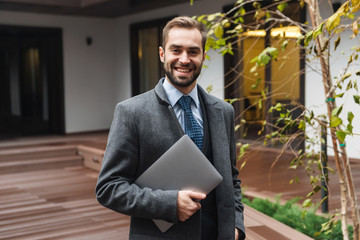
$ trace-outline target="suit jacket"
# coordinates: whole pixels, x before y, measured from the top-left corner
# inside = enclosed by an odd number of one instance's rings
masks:
[[[139,187],[132,183],[180,138],[184,133],[167,98],[161,79],[155,88],[145,93],[119,103],[116,107],[113,120],[109,134],[107,146],[104,157],[96,188],[96,195],[99,202],[104,206],[120,213],[131,215],[130,239],[200,239],[200,211],[184,222],[179,222],[177,215],[177,191],[165,191]],[[234,239],[235,226],[245,233],[243,221],[243,206],[241,202],[241,189],[236,166],[236,147],[234,131],[234,111],[231,105],[206,93],[202,88],[198,86],[199,96],[205,106],[203,111],[207,114],[210,133],[214,167],[219,171],[223,178],[223,182],[216,188],[216,197],[218,217],[218,239]],[[176,224],[165,233],[161,233],[151,219],[163,219]]]

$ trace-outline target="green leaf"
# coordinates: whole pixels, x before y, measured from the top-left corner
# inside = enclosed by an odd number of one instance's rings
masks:
[[[308,46],[308,45],[313,38],[313,31],[311,31],[307,33],[304,38],[304,45],[307,46]]]
[[[353,127],[352,122],[354,118],[354,114],[352,112],[348,112],[347,121],[348,119],[347,130],[348,132],[353,133]]]
[[[339,106],[341,107],[334,108],[332,111],[331,116],[339,116],[339,115],[341,112],[343,108],[343,106]]]
[[[341,16],[345,14],[348,14],[350,10],[349,7],[349,1],[346,1],[337,11],[337,13]]]
[[[216,13],[208,15],[207,20],[208,18],[209,23],[210,22],[214,20],[219,16],[222,14],[219,13]]]
[[[342,131],[336,131],[336,135],[339,140],[339,141],[343,143],[345,139],[346,135],[346,133]]]
[[[222,46],[226,45],[226,43],[225,39],[221,39],[223,38],[216,40],[215,42],[218,48]]]
[[[226,28],[227,28],[231,26],[231,24],[228,19],[224,19],[221,23],[225,29]]]
[[[348,78],[352,75],[351,73],[347,73],[343,75],[341,79],[341,81],[343,81]]]
[[[253,58],[250,62],[251,63],[257,62],[259,57],[257,56]]]
[[[342,94],[335,95],[334,98],[342,98],[345,93],[340,93]],[[347,88],[347,90],[348,90],[348,89]]]
[[[218,25],[215,27],[214,34],[217,38],[222,38],[223,36],[224,31],[222,26],[220,25]]]
[[[276,111],[281,111],[282,109],[282,104],[280,103],[276,103],[276,106],[275,104],[274,108]]]
[[[239,100],[236,98],[232,98],[234,99],[226,99],[226,101],[230,103],[231,104],[232,104],[237,101]]]
[[[206,43],[205,47],[205,51],[207,51],[211,48],[213,48],[216,44],[216,42],[215,42],[213,37],[208,37]]]
[[[257,62],[260,66],[264,66],[268,64],[271,58],[266,54],[260,54],[258,60],[257,58]]]
[[[330,127],[336,127],[340,125],[342,123],[342,119],[338,118],[340,117],[335,116],[331,116],[330,123]]]
[[[313,31],[313,35],[312,38],[314,39],[319,35],[321,34],[323,30],[324,22],[322,23]]]
[[[250,73],[254,73],[257,69],[257,66],[256,65],[254,66],[250,69]]]
[[[305,1],[304,0],[300,0],[300,7],[303,9],[305,5]]]
[[[258,2],[253,2],[253,7],[256,8],[261,8],[261,4]]]
[[[353,13],[359,10],[360,10],[360,0],[351,0],[351,10]]]
[[[266,12],[266,22],[269,21],[272,16],[270,13],[271,12]]]
[[[299,129],[304,131],[305,129],[305,125],[306,127],[305,122],[304,120],[300,120],[300,122],[298,128]]]
[[[302,205],[304,208],[309,207],[313,204],[312,203],[311,199],[306,199],[303,203]]]
[[[353,96],[355,103],[360,104],[360,96],[358,95],[353,95]]]
[[[339,25],[341,20],[340,18],[340,14],[337,12],[335,13],[327,19],[326,24],[326,29],[330,32]]]
[[[352,112],[348,112],[348,114],[347,118],[350,124],[351,123],[352,123],[354,116],[354,114]]]
[[[198,22],[202,22],[202,21],[206,16],[207,15],[202,15],[198,17],[197,20]]]
[[[256,89],[258,86],[261,80],[261,78],[257,78],[255,84],[254,83],[251,87],[251,89]]]
[[[324,197],[320,202],[321,204],[327,200],[328,198],[328,196]]]
[[[340,35],[339,35],[334,44],[335,45],[334,50],[335,52],[337,48],[340,43],[341,39]]]
[[[286,40],[282,42],[281,47],[282,51],[286,51],[285,50],[288,44],[288,41]]]
[[[266,52],[270,54],[270,55],[273,59],[277,58],[278,54],[278,49],[274,47],[269,47],[265,49]]]
[[[267,95],[267,89],[261,91],[261,95],[265,101],[267,98],[266,93]]]
[[[262,109],[263,107],[263,103],[261,99],[259,99],[258,103],[259,109]]]
[[[280,12],[284,12],[282,11],[288,6],[287,2],[284,2],[280,3],[277,7],[277,8]]]

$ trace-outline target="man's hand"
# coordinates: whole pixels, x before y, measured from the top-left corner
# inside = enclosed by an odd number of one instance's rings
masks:
[[[239,238],[239,231],[236,227],[235,229],[235,240],[238,240]]]
[[[202,207],[198,201],[199,201],[206,198],[205,194],[188,190],[178,191],[178,198],[177,207],[178,217],[179,221],[183,222],[189,218],[197,211]]]

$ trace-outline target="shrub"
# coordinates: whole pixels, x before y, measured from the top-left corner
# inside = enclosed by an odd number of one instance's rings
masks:
[[[320,216],[316,214],[315,209],[304,210],[299,207],[296,203],[301,198],[295,198],[286,202],[284,205],[280,204],[280,197],[278,196],[275,202],[265,199],[255,198],[251,201],[244,197],[243,202],[249,206],[301,232],[312,238],[320,240],[327,240],[325,239],[333,240],[342,239],[341,225],[341,221],[335,221],[333,226],[329,231],[325,232],[321,232],[322,225],[331,219],[328,217]],[[349,227],[349,231],[352,240],[352,227]]]

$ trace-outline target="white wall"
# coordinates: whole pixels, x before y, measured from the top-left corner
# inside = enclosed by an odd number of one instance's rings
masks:
[[[314,111],[315,116],[322,114],[327,114],[327,110],[325,100],[325,95],[322,80],[320,64],[317,60],[311,62],[306,68],[305,81],[305,103],[306,107]],[[344,70],[350,54],[349,50],[352,47],[359,44],[359,37],[352,39],[348,38],[352,35],[352,32],[348,31],[342,34],[341,38],[341,42],[335,53],[333,50],[334,48],[334,41],[331,42],[331,50],[330,65],[332,78],[339,76]],[[352,95],[356,92],[352,90],[341,98],[337,98],[336,101],[337,107],[344,103],[344,107],[341,116],[343,119],[347,119],[347,113],[351,110],[356,117],[353,119],[354,133],[360,134],[360,105],[354,103]],[[360,135],[346,136],[346,147],[349,157],[354,158],[359,158],[360,154]],[[321,14],[324,19],[331,15],[331,11],[326,1],[321,4]],[[347,71],[353,73],[353,80],[357,79],[359,85],[360,84],[359,77],[356,77],[355,72],[359,70],[359,62],[357,62]],[[315,130],[315,132],[308,128],[307,133],[309,137],[318,137],[319,135],[320,129]],[[328,155],[334,155],[332,148],[332,143],[331,138],[329,135],[327,141],[330,146],[328,150]],[[342,90],[337,90],[336,94],[342,93],[345,89]],[[345,127],[347,123],[345,120]]]
[[[51,15],[23,13],[0,11],[0,24],[27,26],[54,27],[62,28],[63,32],[63,46],[64,52],[63,56],[64,66],[65,110],[65,128],[67,133],[108,129],[112,119],[114,106],[116,101],[116,54],[114,49],[116,49],[115,28],[115,20],[107,19],[76,17],[71,17]],[[87,36],[93,37],[93,45],[87,46],[85,40]]]

